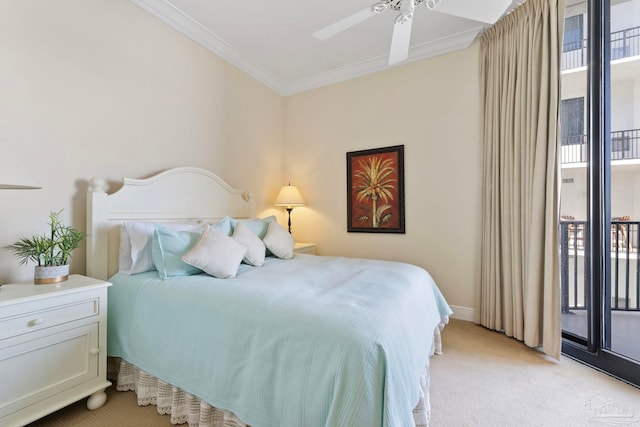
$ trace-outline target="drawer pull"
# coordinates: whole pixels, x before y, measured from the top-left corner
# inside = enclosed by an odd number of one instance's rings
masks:
[[[93,348],[90,350],[90,354],[92,355],[96,355],[100,353],[100,349],[98,348]]]
[[[34,326],[38,326],[42,324],[43,323],[43,319],[41,318],[37,318],[28,322],[28,326],[32,327]]]

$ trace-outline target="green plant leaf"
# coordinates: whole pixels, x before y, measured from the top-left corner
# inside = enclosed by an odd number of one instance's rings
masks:
[[[49,215],[49,235],[35,235],[31,237],[25,237],[10,245],[5,246],[4,248],[12,251],[19,260],[19,265],[25,265],[30,261],[39,266],[56,266],[68,264],[72,251],[80,246],[82,242],[86,237],[86,233],[68,226],[64,225],[61,219],[62,210],[56,212],[52,211]]]

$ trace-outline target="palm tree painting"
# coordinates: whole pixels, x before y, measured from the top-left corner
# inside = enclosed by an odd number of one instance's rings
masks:
[[[373,232],[404,233],[404,210],[403,161],[403,145],[347,153],[348,201],[348,231]]]

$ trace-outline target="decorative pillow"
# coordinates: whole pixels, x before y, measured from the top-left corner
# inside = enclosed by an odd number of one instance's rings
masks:
[[[204,271],[210,275],[219,278],[232,278],[236,276],[239,266],[247,251],[247,247],[212,227],[208,227],[201,235],[195,246],[182,256],[182,261]]]
[[[267,232],[263,240],[266,247],[271,253],[279,258],[286,259],[290,259],[293,257],[294,241],[290,233],[276,222],[275,221],[269,223]]]
[[[152,222],[134,221],[127,221],[121,224],[121,229],[119,255],[119,271],[128,274],[135,274],[155,270],[152,252],[152,243],[156,225]],[[203,224],[193,223],[167,223],[163,225],[171,230],[179,231],[196,230],[202,231]]]
[[[239,222],[236,226],[232,236],[236,241],[246,246],[247,250],[243,260],[246,263],[258,267],[262,266],[264,263],[266,250],[264,244],[260,238],[255,234],[243,223]]]
[[[249,229],[261,239],[263,239],[266,234],[269,223],[277,221],[275,215],[273,215],[262,219],[258,218],[242,219],[236,219],[232,218],[231,221],[234,231],[236,226],[239,223],[245,224]]]
[[[164,279],[168,277],[190,275],[202,273],[202,270],[182,261],[182,256],[195,246],[201,234],[199,231],[174,231],[162,224],[156,224],[154,237],[152,247],[152,252],[153,260],[160,277]]]
[[[228,236],[231,236],[233,232],[232,219],[231,217],[227,216],[221,220],[217,223],[211,224],[212,227],[219,231]]]

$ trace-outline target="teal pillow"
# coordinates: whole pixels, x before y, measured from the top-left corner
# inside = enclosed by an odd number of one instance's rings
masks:
[[[269,223],[277,221],[275,215],[273,215],[262,219],[258,218],[242,219],[235,219],[231,218],[232,228],[235,229],[236,224],[240,222],[244,224],[251,231],[255,234],[262,240],[267,232]]]
[[[211,227],[224,234],[228,236],[230,236],[233,234],[234,224],[232,224],[232,218],[228,216],[226,216],[218,222],[214,224],[211,224]]]
[[[204,271],[186,263],[182,260],[182,256],[196,244],[201,235],[201,231],[174,231],[161,224],[157,223],[155,229],[152,245],[152,258],[159,275],[163,279],[174,276],[182,276],[199,274]]]

